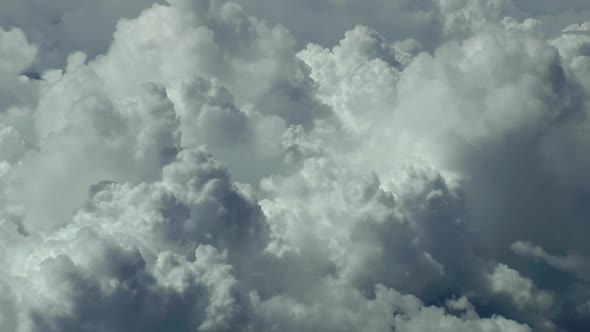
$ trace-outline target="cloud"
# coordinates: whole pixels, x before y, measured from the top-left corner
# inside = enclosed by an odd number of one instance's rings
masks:
[[[29,42],[22,30],[15,28],[4,30],[0,27],[0,68],[0,74],[2,78],[0,81],[0,109],[5,110],[11,108],[31,106],[31,99],[35,99],[36,91],[35,83],[31,81],[26,77],[20,75],[29,68],[37,56],[37,47]]]
[[[491,291],[498,293],[504,293],[511,297],[517,306],[525,307],[526,306],[535,306],[545,310],[551,306],[553,300],[551,295],[544,291],[537,291],[534,286],[531,280],[523,277],[516,271],[503,264],[499,264],[492,273],[488,275]]]
[[[589,41],[586,3],[508,0],[282,1],[278,2],[206,0],[134,1],[122,3],[63,0],[41,5],[28,1],[0,5],[0,264],[0,326],[9,332],[98,331],[584,331],[590,326],[587,235],[589,166],[588,157]]]
[[[531,331],[529,327],[498,317],[487,319],[466,320],[445,314],[444,309],[424,306],[417,298],[399,293],[378,285],[375,290],[375,299],[367,301],[358,293],[346,288],[342,288],[337,285],[329,285],[323,289],[321,295],[317,298],[322,301],[311,306],[306,306],[285,298],[278,298],[262,303],[257,303],[255,307],[263,321],[264,326],[271,326],[278,323],[289,331],[295,331],[300,329],[309,330],[336,331],[386,331],[390,330],[401,331],[525,331]]]
[[[575,273],[579,278],[584,279],[590,278],[590,266],[587,259],[574,252],[571,252],[564,256],[551,255],[542,248],[531,244],[530,243],[518,241],[511,245],[512,251],[519,256],[539,259],[552,267],[563,271]]]
[[[134,0],[123,3],[115,1],[81,1],[59,0],[49,4],[38,3],[35,1],[27,0],[16,3],[3,3],[0,18],[0,26],[5,29],[15,26],[21,28],[26,34],[39,48],[40,55],[35,64],[35,70],[44,70],[50,68],[63,66],[68,54],[77,51],[82,51],[89,54],[93,57],[106,51],[111,40],[115,25],[120,18],[137,16],[142,10],[147,8],[156,1],[148,0]]]
[[[122,247],[107,238],[103,239],[88,229],[81,229],[71,238],[62,239],[71,243],[57,241],[52,248],[60,253],[43,259],[38,265],[29,266],[29,278],[36,280],[27,293],[31,298],[25,300],[30,307],[27,317],[22,323],[22,329],[33,331],[97,331],[106,329],[116,331],[135,329],[154,331],[171,328],[182,330],[197,328],[204,331],[225,330],[240,307],[233,295],[237,283],[231,274],[231,267],[224,263],[224,256],[212,247],[202,246],[197,248],[194,262],[188,261],[183,257],[165,251],[159,255],[154,263],[148,266],[144,259],[137,250]]]

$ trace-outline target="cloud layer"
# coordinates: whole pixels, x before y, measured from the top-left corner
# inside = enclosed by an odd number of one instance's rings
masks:
[[[590,247],[588,240],[590,161],[586,154],[590,141],[590,6],[583,1],[467,0],[385,0],[257,1],[192,0],[60,1],[40,5],[35,0],[0,4],[0,263],[0,328],[6,332],[229,331],[586,331],[590,326]]]

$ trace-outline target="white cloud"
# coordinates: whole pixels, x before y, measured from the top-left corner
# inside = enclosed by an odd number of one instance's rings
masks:
[[[239,305],[235,296],[237,282],[231,274],[231,267],[225,263],[224,257],[214,248],[202,245],[196,249],[194,263],[170,252],[161,252],[153,264],[148,264],[137,250],[122,247],[111,239],[102,237],[90,230],[83,228],[73,234],[73,238],[66,235],[64,239],[57,239],[51,246],[52,252],[36,264],[30,263],[26,277],[34,283],[23,285],[23,307],[28,309],[28,315],[20,323],[23,331],[98,331],[102,330],[123,331],[130,329],[157,331],[168,328],[183,330],[197,328],[203,331],[220,331],[228,328],[239,310]]]
[[[28,41],[22,30],[15,28],[4,30],[0,27],[0,75],[2,78],[0,80],[0,110],[5,111],[10,108],[33,106],[32,100],[36,95],[36,90],[35,83],[30,81],[27,77],[21,76],[22,72],[29,68],[37,56],[37,48]]]
[[[589,325],[587,243],[589,160],[586,156],[588,117],[588,23],[581,20],[588,5],[571,1],[579,13],[568,13],[564,5],[516,0],[332,1],[240,1],[240,5],[221,0],[136,0],[123,3],[63,0],[41,5],[28,1],[0,5],[0,264],[0,325],[9,332],[86,331],[422,331],[576,331]],[[520,256],[535,258],[545,264],[515,260],[509,249]]]
[[[62,67],[68,54],[77,51],[83,51],[94,56],[102,53],[108,48],[116,22],[123,17],[133,17],[137,15],[156,1],[150,0],[134,0],[123,2],[110,0],[100,1],[81,0],[83,1],[59,0],[48,3],[39,2],[32,0],[24,0],[17,3],[11,2],[5,2],[1,4],[0,19],[0,27],[5,29],[15,26],[21,28],[34,43],[38,45],[41,56],[37,61],[36,68],[47,69],[55,66]]]
[[[512,244],[511,248],[513,252],[520,256],[540,259],[552,267],[562,271],[573,272],[580,278],[586,280],[590,278],[590,260],[574,252],[569,252],[566,256],[553,255],[548,253],[541,247],[532,245],[531,243],[519,241]]]
[[[447,314],[440,308],[424,306],[422,302],[413,296],[403,295],[395,291],[378,285],[375,290],[375,297],[372,301],[364,299],[362,295],[338,284],[328,283],[317,297],[318,303],[307,306],[287,298],[273,298],[265,302],[255,301],[255,308],[262,319],[263,326],[282,326],[285,331],[311,330],[334,331],[403,331],[407,332],[418,331],[531,331],[530,327],[499,317],[494,317],[489,319],[465,320]]]
[[[547,310],[551,305],[553,301],[552,296],[548,293],[544,291],[538,291],[531,280],[523,277],[516,271],[503,264],[498,264],[493,272],[487,276],[489,281],[491,290],[496,293],[503,293],[512,298],[516,305],[523,307],[530,306],[538,307],[542,310]]]

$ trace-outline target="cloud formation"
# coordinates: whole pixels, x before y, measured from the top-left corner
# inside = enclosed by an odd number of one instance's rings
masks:
[[[370,1],[334,0],[277,2],[208,0],[61,1],[41,5],[32,0],[0,4],[0,263],[0,328],[6,332],[123,331],[586,331],[590,326],[590,247],[588,240],[590,161],[586,152],[589,142],[590,6],[583,1],[470,0]]]

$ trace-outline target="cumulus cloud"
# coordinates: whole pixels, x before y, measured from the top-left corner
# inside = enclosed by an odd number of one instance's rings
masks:
[[[108,47],[111,40],[115,25],[120,18],[136,16],[142,11],[157,1],[147,0],[136,0],[121,2],[109,0],[105,1],[96,1],[86,0],[82,1],[62,0],[55,1],[50,4],[42,3],[32,0],[25,0],[17,3],[11,2],[3,3],[0,15],[0,27],[7,29],[14,26],[23,30],[26,34],[38,47],[40,55],[32,69],[36,71],[56,67],[62,67],[65,63],[65,58],[70,52],[83,51],[94,56],[103,53]]]
[[[369,1],[335,0],[279,2],[207,0],[59,1],[42,4],[29,0],[0,4],[0,264],[0,330],[10,332],[125,331],[586,331],[590,326],[590,287],[588,234],[590,161],[587,157],[590,89],[590,6],[583,1],[471,0]]]
[[[546,291],[537,289],[532,280],[522,276],[518,271],[512,269],[504,264],[498,264],[491,273],[487,275],[490,291],[495,294],[501,294],[509,298],[510,302],[521,310],[526,309],[530,312],[542,315],[537,319],[541,321],[540,325],[545,328],[551,329],[555,329],[554,324],[548,319],[552,315],[550,310],[554,302],[552,294]],[[548,321],[542,322],[543,319]]]

